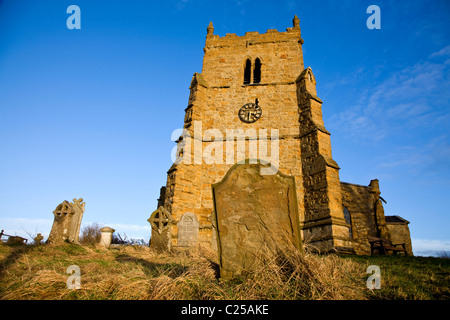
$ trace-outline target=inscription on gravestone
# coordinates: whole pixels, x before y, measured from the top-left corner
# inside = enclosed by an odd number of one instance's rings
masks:
[[[215,218],[217,230],[217,241],[219,254],[220,276],[224,279],[230,279],[244,272],[257,270],[267,261],[271,260],[277,255],[290,250],[301,249],[301,242],[295,184],[295,178],[279,173],[268,175],[261,175],[261,168],[267,165],[259,164],[235,164],[228,172],[222,181],[213,185],[213,194]]]
[[[183,215],[177,225],[178,229],[178,235],[177,242],[178,246],[186,247],[195,245],[197,243],[198,239],[199,227],[199,223],[195,214],[188,212]]]

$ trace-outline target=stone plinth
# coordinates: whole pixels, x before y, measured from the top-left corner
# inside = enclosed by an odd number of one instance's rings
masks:
[[[110,247],[112,239],[112,236],[115,231],[116,230],[109,227],[104,227],[100,229],[101,235],[99,245],[107,249]]]

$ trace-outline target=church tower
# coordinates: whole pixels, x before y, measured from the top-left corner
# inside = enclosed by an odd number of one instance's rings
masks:
[[[212,22],[207,28],[202,71],[194,74],[191,82],[189,100],[185,109],[184,132],[177,141],[177,160],[168,171],[167,185],[162,188],[158,204],[161,215],[170,215],[171,222],[167,224],[170,246],[180,246],[178,227],[183,215],[188,214],[198,229],[198,236],[194,237],[196,243],[211,243],[214,248],[212,213],[214,209],[211,186],[221,180],[233,165],[246,159],[260,159],[271,163],[275,169],[286,175],[295,177],[298,213],[303,239],[310,247],[322,252],[345,250],[350,246],[348,237],[350,225],[344,219],[338,164],[332,159],[330,133],[325,129],[322,117],[322,101],[317,97],[315,79],[311,69],[304,67],[299,19],[295,15],[292,26],[283,33],[271,28],[266,33],[248,32],[243,36],[228,33],[224,36],[215,35]],[[190,242],[182,240],[183,247]]]

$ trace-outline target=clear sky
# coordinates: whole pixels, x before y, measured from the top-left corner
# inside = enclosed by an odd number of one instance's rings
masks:
[[[305,66],[311,66],[316,78],[318,95],[323,101],[324,126],[331,132],[333,157],[341,167],[340,176],[342,181],[366,185],[374,178],[379,178],[386,215],[399,215],[409,221],[414,251],[433,250],[450,250],[449,216],[450,166],[450,88],[449,75],[450,53],[450,1],[421,1],[376,0],[364,1],[215,1],[211,0],[147,1],[75,0],[39,1],[0,0],[0,228],[7,233],[25,236],[39,232],[47,236],[50,231],[55,207],[64,200],[82,197],[86,203],[83,225],[95,222],[112,227],[131,238],[150,238],[150,228],[147,220],[156,206],[160,187],[166,183],[166,172],[171,167],[172,131],[182,127],[192,73],[201,71],[206,28],[212,20],[216,34],[236,33],[240,37],[248,31],[284,30],[291,25],[295,13],[300,18]],[[369,30],[366,25],[368,5],[377,4],[381,10],[381,30]],[[69,30],[66,25],[68,5],[79,5],[81,12],[81,30]]]

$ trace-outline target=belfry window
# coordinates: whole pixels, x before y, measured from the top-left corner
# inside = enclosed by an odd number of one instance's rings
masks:
[[[352,228],[351,217],[348,209],[344,205],[343,214],[344,212],[344,216],[346,223],[350,225],[349,230],[349,237],[352,238],[353,238],[352,232]]]
[[[244,84],[250,84],[251,80],[251,63],[250,59],[247,59],[245,64],[244,75]]]
[[[261,62],[259,58],[256,58],[255,63],[253,74],[253,83],[260,83],[261,81]]]

